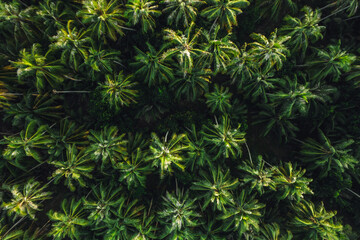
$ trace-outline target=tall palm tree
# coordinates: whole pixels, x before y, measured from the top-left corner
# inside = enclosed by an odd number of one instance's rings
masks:
[[[125,11],[125,15],[133,26],[137,25],[139,22],[141,25],[141,30],[143,33],[147,33],[149,31],[154,31],[156,24],[154,17],[159,17],[157,16],[161,15],[161,11],[157,10],[158,6],[159,5],[155,5],[156,1],[142,0],[131,0],[126,4],[127,10]]]
[[[125,29],[125,22],[123,19],[124,16],[123,11],[120,7],[120,5],[117,0],[109,0],[111,1],[103,0],[85,0],[83,4],[83,8],[77,12],[77,15],[82,18],[82,22],[85,24],[90,24],[89,29],[92,33],[92,36],[97,38],[99,40],[103,38],[106,43],[106,37],[109,37],[112,41],[116,41],[118,37],[117,35],[124,35],[123,29]]]
[[[166,237],[169,239],[189,239],[180,237],[185,232],[186,235],[191,235],[192,228],[198,225],[197,218],[201,217],[196,211],[195,199],[191,199],[188,192],[184,192],[184,190],[179,190],[177,187],[174,195],[166,191],[166,195],[161,198],[163,198],[162,205],[163,209],[157,213],[160,219],[160,223],[164,226],[164,230],[161,237],[163,238]]]
[[[242,9],[250,5],[250,2],[246,0],[208,0],[209,7],[202,10],[201,15],[207,18],[208,20],[213,21],[213,26],[218,23],[221,27],[225,28],[230,32],[233,26],[238,26],[237,17],[238,14],[242,13]]]
[[[71,27],[74,21],[70,19],[67,23],[66,28],[60,28],[56,35],[51,38],[53,42],[50,47],[54,49],[61,49],[61,58],[63,63],[71,65],[77,72],[80,64],[88,58],[87,44],[92,40],[87,36],[87,31],[83,29],[77,30],[76,27]]]
[[[135,62],[130,64],[136,69],[135,75],[143,78],[145,83],[147,83],[149,87],[163,82],[168,82],[174,78],[172,70],[167,64],[165,60],[162,57],[163,52],[165,46],[158,51],[148,42],[146,43],[148,50],[147,52],[144,52],[135,46],[135,50],[137,54],[135,57]]]
[[[198,45],[197,41],[201,34],[201,29],[196,30],[195,34],[192,35],[193,29],[196,23],[192,22],[188,28],[183,32],[177,32],[171,29],[165,29],[164,32],[165,34],[164,39],[168,41],[175,46],[165,51],[162,56],[164,59],[175,56],[177,58],[178,62],[184,73],[184,76],[188,72],[192,70],[194,66],[194,58],[203,55],[207,54],[207,52],[196,46]]]
[[[312,202],[303,200],[299,203],[293,206],[294,217],[290,223],[296,236],[308,240],[318,240],[327,239],[340,240],[340,234],[342,231],[343,227],[340,222],[336,221],[333,217],[336,215],[336,211],[326,211],[323,203],[316,205]]]
[[[215,83],[215,88],[213,92],[208,92],[205,94],[207,107],[208,106],[209,107],[212,113],[217,112],[219,112],[223,114],[227,114],[232,107],[231,101],[232,93],[229,92],[229,88],[227,87],[220,86],[220,87],[216,84]]]
[[[207,143],[211,149],[209,150],[215,154],[215,158],[217,159],[221,157],[229,158],[230,156],[235,158],[241,156],[242,152],[241,148],[241,144],[245,142],[245,133],[240,130],[241,125],[239,124],[237,128],[232,128],[229,117],[223,116],[221,124],[217,122],[213,125],[211,127],[205,126],[202,132],[204,139]]]
[[[170,12],[169,16],[168,17],[168,24],[171,25],[175,23],[176,27],[180,25],[184,27],[188,27],[196,18],[198,12],[197,7],[205,3],[204,1],[200,0],[163,0],[162,3],[166,4],[166,6],[163,10],[163,12]]]
[[[58,60],[47,62],[46,55],[47,57],[48,53],[44,56],[40,53],[40,44],[33,44],[30,53],[24,48],[20,53],[20,60],[12,62],[14,66],[18,68],[17,72],[19,81],[31,79],[35,79],[36,84],[35,85],[38,91],[41,92],[46,89],[46,81],[52,88],[56,88],[59,84],[63,82],[64,78],[61,73],[63,70],[63,66],[60,65]]]
[[[50,178],[55,179],[54,183],[58,183],[61,179],[65,178],[65,184],[72,192],[76,190],[75,182],[77,182],[81,187],[85,187],[87,184],[84,178],[93,178],[91,173],[95,166],[92,164],[90,159],[86,157],[84,149],[79,152],[76,148],[75,144],[72,145],[67,147],[66,155],[66,159],[60,159],[57,161],[53,161],[49,163],[57,167]]]
[[[105,83],[99,83],[99,88],[104,100],[108,102],[110,106],[118,110],[123,106],[128,106],[132,103],[136,103],[136,99],[138,95],[138,91],[132,88],[138,83],[132,81],[132,75],[125,76],[121,71],[117,74],[111,75],[105,75]]]
[[[203,192],[199,197],[204,199],[204,203],[202,206],[202,210],[206,209],[206,208],[211,202],[212,209],[213,211],[218,210],[225,213],[230,204],[234,204],[233,194],[233,190],[235,190],[239,184],[238,179],[234,179],[231,177],[229,169],[224,174],[219,165],[216,170],[213,166],[210,169],[211,173],[209,176],[205,171],[200,171],[200,175],[201,177],[200,181],[194,182],[191,188],[193,190]]]
[[[185,167],[181,162],[184,161],[183,157],[184,151],[189,147],[184,144],[185,139],[186,135],[184,134],[179,135],[175,134],[172,135],[171,139],[168,139],[168,134],[166,134],[164,138],[160,139],[155,133],[152,133],[152,142],[150,146],[151,155],[150,157],[153,161],[153,166],[160,167],[160,173],[162,177],[167,172],[171,173],[173,171],[172,166],[174,165],[184,171]]]
[[[76,201],[72,197],[70,204],[66,198],[61,202],[61,208],[62,212],[55,212],[51,209],[48,213],[49,219],[55,223],[52,224],[52,228],[49,233],[49,236],[56,240],[64,239],[64,238],[68,237],[73,240],[76,239],[80,239],[81,235],[79,227],[85,227],[90,223],[84,219],[84,212],[82,208],[82,200]]]
[[[256,41],[249,44],[250,47],[249,52],[253,57],[255,61],[257,61],[259,66],[263,68],[263,72],[269,72],[275,65],[277,70],[281,69],[285,60],[286,60],[288,53],[289,55],[289,51],[284,43],[290,39],[290,36],[278,36],[276,28],[275,31],[270,34],[269,38],[266,38],[263,34],[254,33],[249,36]]]
[[[309,42],[313,43],[318,40],[323,38],[322,32],[325,30],[325,26],[320,26],[319,24],[321,17],[321,13],[317,10],[313,11],[310,7],[306,6],[301,11],[305,13],[303,18],[300,19],[295,17],[287,16],[283,20],[287,23],[279,30],[283,33],[292,37],[287,43],[292,52],[301,52],[304,59],[305,53],[309,45]]]
[[[47,199],[51,198],[51,192],[45,192],[46,185],[42,185],[40,182],[36,181],[32,178],[26,182],[23,186],[17,184],[10,187],[10,191],[12,195],[12,198],[10,202],[3,202],[1,207],[8,211],[8,214],[15,213],[15,214],[23,217],[28,215],[31,219],[35,219],[35,214],[37,211],[41,211],[40,207],[42,202]]]

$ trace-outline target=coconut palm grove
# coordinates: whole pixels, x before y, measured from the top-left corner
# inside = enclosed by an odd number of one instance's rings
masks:
[[[360,19],[359,0],[57,0],[0,0],[0,240],[145,240],[150,239],[191,240],[360,240]]]

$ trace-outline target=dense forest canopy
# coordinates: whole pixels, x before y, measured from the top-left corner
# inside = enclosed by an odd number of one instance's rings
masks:
[[[0,240],[79,239],[133,240],[148,239],[204,239],[288,240],[295,239],[318,240],[360,240],[360,93],[360,21],[359,0],[98,0],[0,0]]]

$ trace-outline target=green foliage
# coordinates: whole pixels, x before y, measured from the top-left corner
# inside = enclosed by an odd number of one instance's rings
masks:
[[[188,27],[196,18],[198,10],[197,11],[197,6],[198,6],[205,3],[204,1],[198,0],[164,0],[163,3],[167,5],[166,6],[163,10],[165,13],[169,12],[168,18],[168,22],[171,26],[174,22],[177,26],[181,25],[184,27]]]
[[[158,9],[157,11],[158,5],[155,5],[155,1],[139,0],[130,0],[128,4],[126,4],[127,10],[125,11],[125,15],[133,26],[139,23],[141,24],[141,29],[145,34],[149,31],[154,31],[156,24],[154,17],[158,17],[161,13]]]
[[[224,88],[222,85],[219,89],[219,86],[215,84],[215,88],[214,92],[206,93],[205,96],[207,98],[206,102],[212,113],[219,111],[223,114],[226,114],[230,110],[232,106],[230,100],[232,93],[229,93],[229,88]]]

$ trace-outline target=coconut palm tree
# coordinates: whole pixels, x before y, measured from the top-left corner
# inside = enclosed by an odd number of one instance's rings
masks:
[[[177,187],[174,195],[166,191],[166,195],[162,197],[162,210],[158,212],[159,220],[164,228],[161,238],[174,239],[184,239],[181,235],[193,235],[192,228],[198,225],[197,219],[201,216],[196,211],[195,199],[191,199],[188,192],[184,192],[184,190],[179,190]]]
[[[117,0],[109,0],[111,1],[103,0],[85,0],[83,4],[83,8],[77,12],[77,16],[79,16],[84,24],[90,24],[88,29],[92,32],[92,37],[99,39],[97,40],[104,39],[106,43],[106,37],[110,38],[112,41],[116,41],[119,35],[123,36],[124,34],[123,29],[125,29],[124,12]]]
[[[93,178],[91,173],[95,166],[91,163],[91,159],[87,158],[84,150],[78,152],[75,144],[68,146],[66,152],[66,158],[55,161],[49,162],[57,168],[52,174],[50,178],[54,178],[54,183],[57,184],[60,180],[64,178],[65,184],[72,192],[76,190],[75,181],[82,187],[88,186],[87,185],[85,178]]]
[[[20,238],[23,233],[23,231],[19,229],[14,229],[16,230],[11,231],[11,229],[9,229],[7,225],[3,225],[0,221],[0,239],[3,240],[15,240]]]
[[[217,112],[219,112],[223,114],[227,114],[232,107],[231,101],[232,93],[229,92],[229,88],[221,86],[220,87],[216,84],[215,83],[215,88],[213,92],[208,92],[205,94],[206,100],[207,98],[206,103],[212,113]]]
[[[272,91],[271,90],[275,88],[277,86],[275,84],[279,82],[279,78],[276,78],[274,72],[267,72],[265,73],[258,70],[257,70],[252,73],[252,74],[251,78],[246,79],[242,84],[241,82],[242,87],[239,91],[243,91],[246,98],[251,100],[253,102],[258,102],[258,101],[266,103],[268,102],[268,93]]]
[[[241,144],[245,142],[245,133],[240,130],[241,125],[239,124],[237,128],[232,128],[229,117],[223,116],[221,124],[217,122],[213,125],[211,127],[205,126],[202,132],[204,139],[207,143],[210,148],[210,152],[214,153],[216,159],[222,157],[229,158],[230,156],[234,158],[241,156],[242,152],[241,148]]]
[[[264,73],[268,72],[275,66],[278,71],[282,68],[283,64],[286,60],[289,51],[284,43],[290,39],[290,36],[277,36],[277,28],[275,31],[270,34],[269,38],[266,38],[263,34],[254,33],[249,36],[256,41],[249,44],[250,47],[249,52],[253,57],[254,59],[262,69]]]
[[[235,190],[239,184],[238,179],[233,179],[228,168],[224,174],[219,165],[216,170],[213,166],[210,169],[210,175],[203,171],[200,171],[200,175],[201,177],[199,181],[193,183],[191,189],[197,191],[201,193],[199,197],[204,199],[204,203],[202,206],[202,210],[205,210],[210,203],[213,211],[218,210],[224,212],[226,212],[230,204],[234,204],[233,194],[233,190]]]
[[[76,72],[79,70],[79,65],[88,58],[88,54],[87,47],[88,43],[92,40],[87,36],[87,30],[81,29],[78,31],[76,27],[72,28],[73,20],[69,20],[67,23],[66,28],[60,28],[57,33],[58,34],[54,36],[50,39],[54,42],[50,46],[50,48],[55,49],[61,49],[61,59],[64,64],[68,64],[72,66]]]
[[[276,0],[272,1],[268,0],[261,0],[263,1],[259,1],[258,7],[262,10],[261,13],[261,17],[265,16],[276,21],[278,21],[285,14],[295,14],[298,10],[297,1],[299,0]]]
[[[317,10],[313,11],[310,7],[306,6],[301,11],[305,13],[303,18],[301,19],[295,17],[287,16],[283,20],[287,23],[282,27],[280,28],[280,32],[289,36],[291,36],[290,40],[286,42],[291,52],[295,53],[296,52],[301,52],[304,59],[305,53],[309,45],[309,43],[313,43],[323,38],[322,32],[325,30],[325,26],[320,26],[319,24],[321,17],[321,13]]]
[[[10,187],[10,191],[12,195],[11,201],[2,203],[1,207],[8,211],[9,215],[13,213],[21,217],[28,216],[32,219],[35,219],[35,214],[37,211],[41,211],[40,207],[42,206],[41,204],[43,201],[51,198],[51,192],[45,192],[46,185],[42,185],[40,182],[36,181],[32,178],[26,182],[23,186],[16,184]]]
[[[134,47],[137,54],[135,57],[135,62],[131,63],[132,67],[133,65],[136,70],[135,75],[136,76],[143,78],[145,83],[147,83],[149,87],[164,82],[168,82],[174,78],[173,75],[172,69],[168,66],[166,62],[162,57],[163,52],[165,46],[158,51],[148,42],[146,42],[148,49],[147,53],[142,51],[136,47]]]
[[[84,212],[82,208],[82,200],[77,201],[72,197],[70,204],[66,198],[61,202],[61,208],[62,212],[55,212],[51,209],[48,213],[49,219],[54,222],[50,231],[49,236],[56,240],[64,239],[64,238],[68,237],[73,240],[76,239],[80,239],[81,235],[81,231],[80,231],[79,227],[84,227],[90,224],[88,221],[84,219]]]
[[[29,53],[25,48],[20,53],[20,60],[12,62],[14,66],[18,68],[17,73],[19,81],[27,80],[31,79],[35,79],[35,86],[39,92],[43,92],[46,87],[46,81],[52,88],[56,88],[59,84],[63,82],[64,78],[61,73],[63,70],[63,66],[59,64],[59,61],[57,60],[51,62],[47,62],[47,56],[49,52],[44,56],[40,53],[40,44],[33,44]]]
[[[166,134],[164,138],[160,139],[155,133],[151,133],[152,141],[150,147],[150,153],[151,151],[150,157],[153,161],[152,165],[155,166],[160,167],[160,173],[162,177],[167,173],[171,173],[173,170],[172,166],[174,165],[184,171],[185,167],[186,166],[180,163],[184,161],[183,157],[184,151],[189,147],[184,143],[186,135],[184,134],[179,135],[175,134],[172,135],[171,139],[168,139],[168,134]]]
[[[250,2],[246,0],[208,0],[208,7],[202,10],[201,15],[207,18],[208,20],[213,21],[213,26],[219,23],[222,28],[226,28],[230,32],[233,26],[237,26],[238,24],[237,19],[237,15],[242,14],[242,9],[250,5]]]
[[[171,25],[175,23],[176,27],[180,25],[184,27],[188,27],[196,18],[198,12],[197,7],[205,3],[204,1],[198,0],[166,0],[162,1],[166,6],[163,10],[163,12],[170,12],[168,16],[168,24]]]
[[[133,26],[137,25],[139,22],[141,26],[141,30],[143,33],[147,33],[149,31],[154,31],[156,24],[154,17],[159,17],[157,16],[161,15],[161,11],[157,10],[158,6],[159,5],[155,5],[155,1],[141,0],[130,0],[126,5],[127,10],[125,11],[125,15],[131,24]]]
[[[136,103],[136,99],[138,95],[138,91],[132,88],[138,83],[131,81],[132,75],[125,76],[121,71],[117,74],[111,75],[105,75],[105,83],[99,83],[99,89],[102,95],[104,100],[108,102],[110,106],[115,108],[117,110],[124,106],[128,106],[132,103]]]

